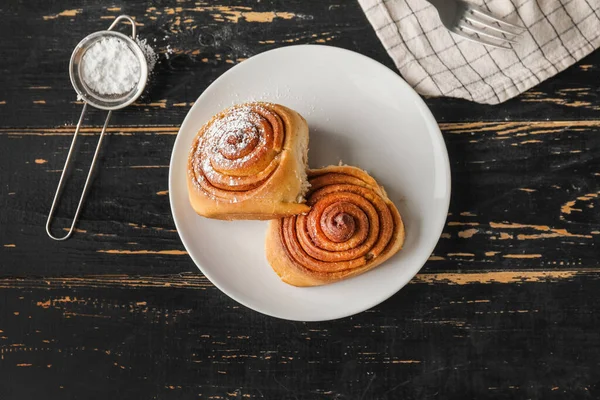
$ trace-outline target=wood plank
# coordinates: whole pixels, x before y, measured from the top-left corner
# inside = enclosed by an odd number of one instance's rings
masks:
[[[300,399],[329,398],[418,399],[443,396],[449,398],[595,398],[598,394],[596,367],[598,363],[600,345],[597,331],[600,302],[594,300],[600,287],[600,274],[577,275],[551,283],[545,280],[458,285],[414,283],[379,306],[355,317],[324,323],[298,323],[271,318],[246,310],[215,289],[143,284],[136,289],[121,285],[120,277],[108,286],[97,286],[93,277],[84,287],[74,281],[54,282],[48,289],[37,286],[2,289],[4,299],[0,327],[0,370],[5,378],[0,385],[1,398],[68,398],[123,396],[167,399],[200,397],[220,399],[253,398]]]
[[[92,288],[129,289],[160,288],[172,288],[197,290],[216,289],[212,283],[199,271],[161,275],[156,274],[143,276],[133,274],[112,274],[42,277],[16,276],[0,278],[0,289],[45,289],[49,290],[60,289],[88,289]],[[478,272],[438,272],[434,273],[420,272],[409,284],[450,285],[517,284],[537,282],[548,282],[571,281],[588,277],[594,279],[598,279],[600,272],[597,268],[584,268],[580,267],[575,269],[529,270],[520,270],[490,269]]]
[[[449,150],[454,185],[450,212],[443,235],[427,266],[427,271],[485,270],[499,265],[503,268],[536,269],[598,267],[598,260],[591,248],[598,246],[600,238],[600,218],[597,214],[600,170],[593,161],[600,150],[600,120],[571,120],[563,121],[461,122],[440,124]],[[151,264],[157,273],[194,271],[194,265],[185,254],[171,219],[168,198],[168,161],[178,126],[112,126],[104,148],[102,162],[90,192],[78,226],[80,230],[71,240],[58,246],[46,238],[43,226],[69,143],[72,127],[35,128],[0,128],[0,156],[7,168],[0,170],[0,179],[4,184],[0,189],[0,215],[6,228],[0,232],[0,254],[22,260],[23,264],[8,265],[0,270],[0,274],[13,275],[26,271],[38,274],[71,273],[80,267],[68,260],[86,261],[87,273],[130,272]],[[76,205],[75,201],[94,149],[98,127],[85,129],[74,174],[65,194],[66,202],[61,206],[58,223],[65,226]],[[40,265],[38,259],[47,258],[48,265]],[[26,158],[11,156],[22,153]]]
[[[78,108],[68,75],[67,67],[72,50],[81,39],[92,32],[105,29],[118,14],[129,13],[137,18],[140,34],[152,44],[161,56],[145,96],[136,105],[116,114],[113,122],[122,125],[138,124],[141,120],[152,124],[181,123],[189,107],[209,84],[234,65],[256,54],[278,47],[296,44],[326,44],[358,51],[392,68],[393,64],[356,1],[340,2],[336,0],[318,1],[291,0],[283,3],[272,0],[251,3],[241,0],[222,0],[201,6],[192,0],[182,0],[170,5],[154,4],[150,6],[144,0],[108,2],[82,10],[80,1],[68,0],[32,4],[21,0],[5,5],[4,22],[0,28],[0,34],[9,38],[13,31],[27,31],[17,40],[0,42],[0,52],[13,55],[0,66],[0,112],[5,126],[57,126],[67,123],[74,124],[78,115]],[[560,119],[596,118],[598,111],[598,80],[594,78],[600,69],[600,54],[594,53],[556,78],[545,82],[516,99],[495,108],[452,99],[426,99],[439,121],[468,120],[524,120],[536,115],[551,115]]]

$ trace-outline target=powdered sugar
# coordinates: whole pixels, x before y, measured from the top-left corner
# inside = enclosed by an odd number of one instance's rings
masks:
[[[220,131],[214,136],[218,138],[218,146],[223,149],[227,149],[227,153],[239,153],[249,146],[252,141],[258,139],[258,132],[252,123],[247,120],[231,123],[233,121],[221,120],[214,124],[213,126],[216,131]]]
[[[85,53],[82,58],[81,71],[84,82],[94,91],[102,95],[121,95],[127,93],[133,89],[140,79],[140,65],[136,56],[123,40],[113,37],[107,37],[99,40],[90,47]]]
[[[230,187],[234,188],[239,185],[243,179],[243,174],[240,176],[230,175],[226,172],[239,171],[247,166],[266,145],[265,135],[260,132],[261,117],[257,112],[257,107],[242,106],[231,110],[221,118],[214,121],[206,129],[199,146],[197,155],[200,159],[200,165],[203,172],[209,181],[225,180]],[[270,112],[264,108],[264,112]]]
[[[257,127],[260,125],[260,117],[251,107],[240,107],[233,110],[222,118],[214,122],[207,130],[205,134],[207,142],[211,147],[208,151],[217,157],[222,153],[227,153],[233,155],[238,154],[242,154],[250,150],[249,153],[239,157],[228,157],[231,162],[232,167],[239,166],[249,161],[253,156],[254,150],[265,145],[265,136],[261,135]]]
[[[148,44],[147,39],[140,39],[136,37],[136,42],[141,49],[145,56],[148,67],[148,74],[151,74],[157,62],[158,56],[154,51],[152,47]]]
[[[170,45],[167,45],[165,50],[165,58],[168,59],[170,58],[170,55],[174,53],[174,52]]]

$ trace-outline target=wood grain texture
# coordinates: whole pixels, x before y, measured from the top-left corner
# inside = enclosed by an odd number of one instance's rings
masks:
[[[370,311],[335,322],[303,323],[276,320],[248,310],[226,297],[199,273],[180,242],[171,217],[168,199],[168,163],[178,127],[198,95],[224,71],[254,55],[276,47],[304,43],[327,44],[358,51],[394,68],[356,1],[324,0],[112,1],[80,2],[73,0],[29,1],[17,0],[0,4],[0,226],[0,399],[144,398],[281,399],[481,399],[592,399],[600,397],[598,316],[600,217],[600,80],[600,53],[596,52],[558,76],[501,105],[492,107],[450,99],[426,99],[444,134],[451,161],[453,189],[450,211],[441,240],[421,272],[404,290]],[[68,79],[67,67],[72,48],[88,33],[106,28],[122,12],[135,16],[140,32],[161,54],[146,94],[135,105],[115,114],[76,234],[60,245],[47,238],[43,228],[80,108]],[[104,114],[95,111],[88,120],[55,227],[66,227],[94,149]]]
[[[599,302],[589,294],[599,289],[598,274],[592,273],[554,281],[450,285],[414,282],[384,304],[355,317],[324,323],[299,323],[266,318],[223,297],[215,288],[191,276],[166,278],[161,286],[143,283],[157,278],[140,278],[129,287],[114,278],[80,278],[57,280],[46,289],[41,287],[2,289],[6,307],[2,308],[0,328],[0,372],[11,379],[0,382],[1,398],[155,398],[159,399],[202,398],[229,399],[234,398],[299,399],[330,398],[346,399],[449,398],[495,398],[594,399],[600,395],[596,371],[599,343],[597,334]]]
[[[593,120],[577,121],[463,122],[440,124],[449,150],[454,184],[450,212],[443,235],[426,268],[430,271],[484,270],[501,267],[522,269],[551,270],[565,268],[593,268],[598,266],[597,252],[592,251],[600,242],[600,218],[596,210],[600,206],[599,168],[595,161],[600,153],[600,122]],[[31,272],[47,275],[81,272],[81,265],[69,263],[73,259],[85,262],[85,273],[135,272],[149,264],[158,273],[190,271],[194,268],[180,243],[171,218],[167,192],[168,161],[178,126],[139,127],[113,126],[104,146],[103,158],[81,216],[77,234],[61,246],[45,238],[43,228],[48,206],[62,167],[64,154],[70,142],[72,127],[38,128],[0,128],[0,148],[7,167],[1,171],[3,201],[2,214],[7,222],[1,241],[0,251],[27,263]],[[55,228],[66,227],[76,205],[75,201],[95,145],[98,128],[86,128],[80,149],[79,163],[69,185]],[[19,275],[23,264],[6,265],[0,273]],[[50,255],[42,265],[38,262],[40,254]],[[28,154],[25,159],[10,154]]]
[[[13,55],[0,64],[0,104],[5,126],[62,126],[65,122],[74,124],[79,114],[68,75],[68,63],[73,48],[80,40],[91,32],[105,29],[118,14],[125,13],[135,16],[139,26],[139,35],[153,44],[161,56],[146,94],[135,108],[115,114],[113,122],[122,125],[138,125],[142,119],[146,124],[163,124],[167,121],[180,122],[185,115],[189,106],[213,80],[234,65],[253,55],[278,47],[296,44],[326,44],[354,50],[371,57],[393,69],[393,64],[355,1],[290,1],[272,0],[266,1],[228,0],[206,3],[189,0],[156,2],[138,0],[110,2],[100,1],[82,8],[81,2],[72,0],[26,2],[15,0],[2,5],[4,20],[1,29],[6,37],[18,36],[19,40],[3,42],[3,52]],[[596,78],[600,56],[595,53],[561,74],[560,78],[547,81],[519,97],[497,108],[451,99],[428,99],[428,104],[439,121],[472,120],[526,120],[553,115],[553,119],[595,119],[598,114]],[[31,118],[32,109],[37,118]]]

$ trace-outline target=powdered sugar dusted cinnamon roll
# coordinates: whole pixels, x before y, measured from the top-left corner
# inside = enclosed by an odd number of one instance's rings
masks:
[[[276,104],[255,102],[234,106],[215,115],[199,132],[193,142],[188,161],[188,188],[191,205],[198,214],[206,217],[220,219],[273,219],[308,212],[309,208],[304,202],[304,195],[308,188],[306,173],[308,142],[308,127],[303,117],[289,108]]]

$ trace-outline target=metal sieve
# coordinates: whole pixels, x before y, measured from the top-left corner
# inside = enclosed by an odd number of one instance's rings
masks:
[[[143,92],[148,78],[148,66],[144,53],[136,41],[136,28],[134,20],[130,16],[122,15],[117,17],[107,30],[93,33],[84,38],[75,48],[72,54],[69,67],[69,72],[72,85],[79,96],[85,102],[68,152],[66,160],[51,207],[46,224],[46,231],[49,237],[55,240],[65,240],[71,236],[77,221],[91,178],[97,159],[103,138],[113,110],[121,109],[133,103]],[[58,200],[63,189],[65,177],[67,172],[75,145],[87,108],[88,104],[96,108],[109,111],[102,128],[90,167],[75,214],[70,227],[66,235],[61,237],[54,236],[50,231],[50,227],[56,208]],[[116,95],[104,95],[93,90],[87,85],[82,77],[81,68],[83,57],[88,50],[99,41],[108,37],[115,37],[123,41],[138,59],[140,66],[140,78],[136,85],[128,92]],[[132,29],[131,37],[111,30],[122,20],[129,21]]]

